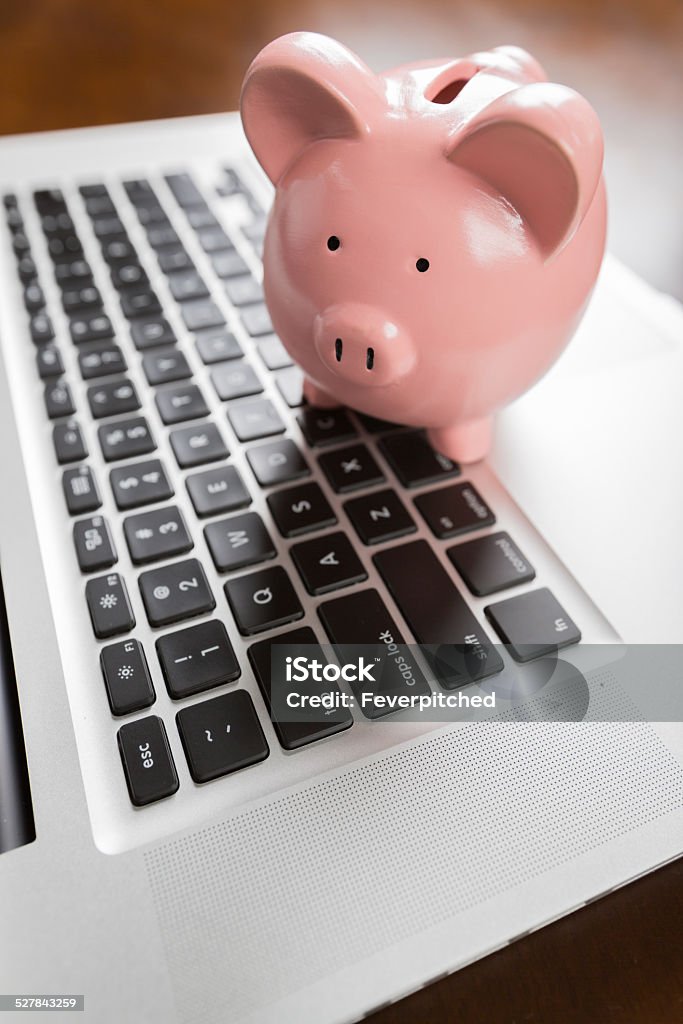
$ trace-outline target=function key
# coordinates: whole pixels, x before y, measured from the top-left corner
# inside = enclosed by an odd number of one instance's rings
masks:
[[[76,345],[85,342],[96,341],[113,337],[113,330],[111,322],[108,316],[100,312],[94,315],[71,319],[69,327],[72,339]]]
[[[166,388],[156,393],[155,400],[158,411],[163,423],[169,425],[193,419],[198,419],[208,415],[209,409],[198,386],[194,384],[185,384],[176,387]]]
[[[309,445],[319,447],[351,440],[357,437],[357,432],[344,409],[331,409],[305,408],[298,417],[298,422]]]
[[[259,354],[264,363],[269,370],[276,370],[285,368],[293,365],[293,360],[278,337],[274,335],[260,341],[257,345]]]
[[[89,580],[85,589],[87,603],[96,637],[102,639],[129,631],[136,625],[124,579],[117,573],[111,573],[105,576]]]
[[[186,479],[186,486],[196,513],[200,517],[231,511],[248,506],[251,502],[251,497],[245,486],[239,473],[233,466],[224,466],[219,468],[189,475]]]
[[[249,272],[249,268],[241,255],[234,249],[215,253],[211,257],[211,261],[216,275],[220,278],[225,279],[244,274]]]
[[[160,637],[156,642],[156,648],[168,692],[172,699],[178,700],[220,685],[235,681],[241,674],[240,666],[223,623],[215,619]]]
[[[36,363],[39,375],[41,379],[47,379],[61,375],[64,371],[64,367],[60,352],[55,345],[47,344],[39,347],[36,353]]]
[[[311,482],[299,486],[278,491],[269,495],[267,501],[271,513],[281,534],[285,537],[294,537],[336,524],[337,518],[318,484]]]
[[[304,612],[288,576],[282,567],[276,566],[228,581],[224,587],[225,592],[239,630],[242,635],[250,635],[285,624],[303,617]]]
[[[76,410],[72,394],[69,386],[65,381],[60,380],[50,383],[45,387],[44,398],[47,414],[50,419],[55,419],[73,415]]]
[[[33,196],[34,202],[39,213],[44,214],[53,212],[65,208],[64,198],[62,192],[58,189],[44,189],[34,191]]]
[[[105,197],[109,195],[107,187],[102,183],[90,183],[79,186],[79,194],[85,199],[101,197]]]
[[[189,300],[203,298],[209,295],[207,286],[194,267],[192,269],[176,272],[168,275],[168,280],[169,288],[174,299],[179,302],[183,302]]]
[[[262,393],[263,387],[254,370],[247,362],[239,361],[225,366],[219,366],[211,371],[211,379],[219,398],[224,401],[245,397]]]
[[[208,782],[265,760],[269,754],[269,749],[250,696],[244,689],[236,691],[192,705],[179,711],[176,717],[178,728],[192,777],[196,783]]]
[[[76,522],[73,528],[73,538],[80,569],[83,573],[107,568],[115,564],[117,556],[108,523],[102,516],[96,516]]]
[[[37,269],[35,263],[30,255],[23,255],[17,262],[17,270],[20,280],[25,284],[37,278]]]
[[[268,398],[255,401],[243,401],[233,406],[228,409],[228,417],[235,433],[240,441],[248,441],[285,432],[285,426],[273,404]]]
[[[190,551],[194,544],[189,534],[181,512],[175,507],[166,507],[127,517],[123,524],[125,536],[132,562],[136,565],[170,557]]]
[[[109,343],[97,343],[79,348],[78,355],[78,360],[81,376],[85,380],[122,373],[127,370],[127,364],[118,346],[111,342]]]
[[[444,539],[495,524],[495,516],[471,483],[467,482],[453,485],[423,494],[415,498],[415,504],[436,537]]]
[[[18,206],[18,199],[15,193],[4,193],[2,199],[4,208],[8,211]]]
[[[247,451],[247,458],[257,480],[264,487],[291,481],[310,475],[310,470],[304,458],[294,442],[288,439],[283,439],[252,448]]]
[[[31,316],[29,323],[29,328],[32,340],[37,345],[54,340],[54,329],[50,317],[45,313],[38,313]]]
[[[28,239],[23,232],[17,232],[12,239],[12,247],[14,252],[17,257],[22,257],[25,255],[30,253],[30,244]]]
[[[55,424],[53,431],[53,442],[58,463],[63,464],[82,460],[87,457],[88,451],[80,428],[76,420],[68,420],[68,421]]]
[[[122,726],[117,735],[117,739],[130,798],[134,806],[141,807],[172,795],[177,791],[179,784],[163,721],[156,716],[149,716]]]
[[[263,290],[261,285],[251,274],[242,276],[230,278],[226,281],[224,286],[226,294],[233,305],[239,307],[263,300]]]
[[[259,337],[268,334],[272,334],[274,330],[272,322],[265,303],[260,303],[255,305],[242,308],[240,312],[243,325],[248,333],[253,337]]]
[[[127,319],[132,320],[141,317],[148,317],[161,313],[161,306],[155,293],[149,287],[140,287],[124,290],[120,295],[120,303],[123,314]]]
[[[499,532],[456,545],[449,549],[447,553],[451,561],[474,595],[483,596],[535,579],[535,571],[525,557],[506,532]]]
[[[547,587],[512,597],[485,608],[485,613],[503,642],[508,646],[513,657],[520,662],[526,662],[539,657],[552,654],[558,649],[580,642],[581,632]]]
[[[253,512],[247,513],[209,524],[204,529],[205,538],[215,565],[219,572],[234,571],[276,557],[276,551],[260,516]]]
[[[170,432],[169,439],[178,464],[182,468],[190,468],[207,463],[228,458],[229,452],[216,426],[211,423],[205,423],[197,426],[177,429]]]
[[[23,219],[19,210],[16,206],[7,209],[6,218],[6,222],[8,227],[12,233],[23,230],[24,224]]]
[[[185,561],[143,572],[139,578],[139,586],[148,619],[151,626],[161,626],[211,611],[215,608],[215,601],[212,594],[201,563],[194,558]]]
[[[140,408],[140,402],[134,386],[130,380],[123,378],[118,380],[90,386],[87,390],[87,397],[92,416],[97,419],[134,411]]]
[[[377,463],[366,446],[359,444],[345,448],[333,451],[320,456],[319,461],[322,468],[335,491],[339,493],[345,493],[365,487],[370,487],[383,482],[385,478]]]
[[[166,475],[163,465],[159,460],[150,460],[112,469],[110,475],[110,481],[116,504],[121,511],[166,500],[174,493]]]
[[[98,436],[104,459],[109,462],[145,454],[154,450],[156,446],[145,418],[140,416],[113,422],[98,428]]]
[[[358,558],[347,536],[343,533],[339,532],[293,545],[289,552],[309,593],[313,595],[318,595],[363,581],[367,578],[367,572]]]
[[[167,175],[165,179],[175,198],[179,205],[184,208],[196,206],[204,206],[205,202],[196,185],[188,173],[179,173]]]
[[[460,469],[457,464],[432,448],[423,432],[419,431],[405,431],[383,438],[379,443],[379,447],[403,485],[410,488],[417,487],[436,482],[460,475]]]
[[[140,351],[163,345],[174,345],[176,341],[175,334],[164,316],[150,319],[136,321],[130,324],[131,336],[136,348]]]
[[[79,466],[78,468],[67,470],[63,473],[62,484],[68,511],[73,515],[94,511],[101,506],[102,502],[96,480],[90,466]]]
[[[45,305],[45,297],[42,289],[36,281],[26,286],[23,297],[26,310],[30,313],[34,313],[42,309]]]
[[[148,383],[153,386],[168,383],[179,380],[188,379],[191,375],[191,371],[184,354],[176,349],[152,350],[144,355],[142,364]]]
[[[156,696],[142,645],[138,640],[129,639],[101,648],[100,661],[106,691],[112,714],[116,716],[126,715],[147,708],[154,703]]]
[[[181,315],[188,330],[193,332],[203,329],[221,326],[225,324],[225,318],[211,298],[183,303],[181,307]]]
[[[344,508],[364,544],[369,545],[393,539],[416,531],[416,525],[394,490],[388,489],[345,502]]]
[[[208,365],[241,357],[243,353],[239,344],[233,335],[225,330],[210,330],[196,335],[196,347],[202,361]]]

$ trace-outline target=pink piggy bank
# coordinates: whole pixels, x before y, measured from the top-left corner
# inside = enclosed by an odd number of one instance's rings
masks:
[[[304,394],[313,405],[345,405],[380,418],[426,428],[433,447],[465,463],[484,457],[490,444],[493,413],[532,385],[555,362],[577,326],[599,271],[605,245],[606,203],[602,172],[603,146],[599,120],[589,104],[572,89],[547,82],[540,64],[518,47],[502,47],[460,59],[420,62],[377,75],[341,44],[317,34],[297,33],[279,38],[259,52],[246,74],[240,103],[244,129],[257,158],[276,189],[264,247],[264,290],[275,331],[305,373]]]

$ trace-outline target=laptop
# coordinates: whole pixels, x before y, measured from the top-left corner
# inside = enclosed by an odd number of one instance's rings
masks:
[[[681,309],[608,258],[578,337],[542,383],[500,415],[491,459],[461,468],[430,449],[421,433],[343,410],[316,410],[302,403],[301,376],[272,330],[261,289],[261,254],[271,191],[245,143],[237,114],[13,137],[0,141],[0,426],[1,448],[0,561],[5,608],[1,717],[0,992],[11,1021],[21,999],[57,999],[65,1020],[330,1024],[356,1020],[679,855],[683,849],[683,742],[677,721],[632,706],[658,682],[657,652],[683,641],[680,531],[683,350]],[[415,644],[486,644],[521,681],[558,646],[568,663],[596,650],[602,661],[584,661],[582,699],[546,701],[531,687],[527,703],[470,720],[391,711],[365,715],[358,703],[296,720],[276,711],[273,651],[285,645],[376,644],[381,633],[413,654],[424,694],[480,692],[496,680],[466,683],[431,671]],[[444,635],[432,636],[423,606],[437,595]],[[633,650],[641,652],[635,686],[620,678]],[[397,673],[390,688],[399,695],[416,683]],[[326,689],[353,696],[353,685],[340,678]]]

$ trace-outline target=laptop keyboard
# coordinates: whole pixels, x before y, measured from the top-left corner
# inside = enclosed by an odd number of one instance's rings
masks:
[[[507,644],[514,659],[524,662],[580,640],[579,629],[547,588],[513,592],[536,574],[511,535],[495,529],[496,513],[454,462],[431,449],[423,433],[342,409],[312,409],[302,401],[302,377],[273,331],[260,283],[189,173],[167,175],[164,202],[173,201],[210,263],[212,280],[198,270],[150,182],[136,178],[122,185],[163,275],[185,331],[177,338],[164,298],[157,294],[108,189],[103,183],[85,183],[79,192],[101,252],[95,275],[61,191],[43,189],[32,194],[68,324],[68,336],[54,328],[16,195],[3,197],[36,363],[68,514],[102,676],[103,713],[127,719],[118,730],[119,753],[130,800],[138,808],[173,795],[181,784],[163,719],[149,711],[158,699],[149,665],[156,659],[169,699],[179,705],[175,723],[193,782],[205,783],[263,763],[270,754],[261,721],[271,718],[270,646],[283,641],[296,645],[377,643],[379,638],[439,646],[440,658],[425,656],[439,686],[450,689],[495,675],[504,664],[491,638]],[[341,744],[354,719],[346,708],[298,722],[272,722],[281,748],[292,751],[324,740]],[[227,168],[218,192],[243,197],[253,216],[241,234],[260,256],[266,214],[234,169]],[[256,702],[239,681],[243,671],[229,636],[248,638],[248,656],[262,699]],[[400,671],[382,681],[382,693],[428,693],[431,685],[417,667],[409,685]],[[139,641],[130,594],[137,591],[155,639],[153,648]],[[236,338],[211,293],[221,287],[245,330]],[[74,345],[86,400],[65,373],[66,346]],[[465,595],[505,594],[485,608],[486,630]],[[383,587],[371,586],[360,553],[369,550]],[[120,519],[114,530],[101,511],[108,489]],[[443,658],[444,644],[470,652],[465,678],[460,659]],[[82,424],[93,421],[100,453],[89,453]],[[128,337],[119,336],[110,315],[116,302],[127,322]],[[174,488],[180,475],[192,515],[182,514]],[[265,491],[267,518],[250,508],[255,490]],[[230,461],[236,447],[244,447],[249,476]],[[315,605],[320,634],[298,621]],[[206,372],[199,380],[187,357],[192,346]],[[211,416],[209,388],[222,403],[223,417]],[[207,565],[222,576],[223,594],[207,578]],[[385,602],[390,594],[406,625],[399,624]],[[332,495],[342,498],[343,523],[330,502]],[[195,700],[196,696],[225,685],[228,692]],[[103,295],[101,270],[106,267],[112,287]],[[136,362],[143,372],[137,383],[127,375]],[[160,452],[159,439],[166,432],[171,455]],[[453,571],[449,572],[435,552],[443,547]],[[153,405],[143,400],[139,380],[153,394]]]

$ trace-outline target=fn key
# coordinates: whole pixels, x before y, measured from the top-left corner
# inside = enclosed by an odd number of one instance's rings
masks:
[[[119,749],[131,801],[136,807],[141,807],[171,795],[177,791],[179,784],[164,725],[161,719],[155,715],[123,725],[117,736]]]

